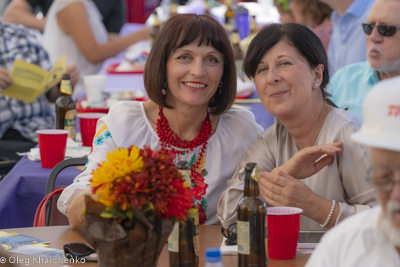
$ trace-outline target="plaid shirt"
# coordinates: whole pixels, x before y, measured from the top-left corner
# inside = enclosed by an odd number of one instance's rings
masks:
[[[0,95],[0,139],[9,128],[13,128],[17,130],[26,138],[37,143],[37,137],[36,130],[49,128],[53,128],[53,114],[51,110],[47,99],[45,95],[40,96],[30,104],[4,95]],[[2,22],[0,19],[0,68],[4,68],[10,71],[15,59],[20,59],[37,65],[47,70],[52,69],[48,55],[41,45],[34,32],[20,25]]]

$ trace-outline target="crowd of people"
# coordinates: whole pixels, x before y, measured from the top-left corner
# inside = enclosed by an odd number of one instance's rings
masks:
[[[149,145],[152,149],[168,149],[177,158],[191,161],[191,175],[199,207],[201,224],[220,224],[226,229],[236,222],[236,208],[243,195],[244,183],[237,174],[249,161],[261,166],[260,195],[271,206],[291,206],[303,209],[300,229],[310,231],[327,231],[306,266],[400,266],[400,76],[400,53],[396,46],[400,43],[400,0],[278,0],[273,2],[281,13],[282,23],[261,26],[247,49],[243,63],[243,71],[254,83],[263,106],[276,120],[267,130],[257,124],[251,111],[232,107],[237,89],[235,62],[229,34],[216,19],[208,15],[184,14],[175,15],[166,21],[154,42],[145,66],[144,83],[149,100],[144,102],[122,101],[113,105],[108,114],[98,121],[96,135],[108,135],[102,143],[93,144],[86,168],[63,192],[58,202],[58,209],[68,217],[72,228],[77,228],[85,222],[82,203],[85,195],[90,194],[89,183],[92,173],[106,157],[107,153],[121,147]],[[149,38],[150,27],[124,37],[117,36],[121,23],[120,1],[114,0],[115,13],[101,0],[64,0],[42,1],[45,19],[38,20],[35,16],[21,16],[22,12],[32,13],[35,0],[12,0],[0,22],[0,88],[4,89],[12,83],[9,73],[13,60],[20,58],[46,69],[63,53],[67,53],[67,70],[71,75],[75,93],[82,91],[82,76],[97,72],[105,59],[119,53],[135,42]],[[60,93],[56,87],[29,104],[0,94],[0,149],[8,148],[10,140],[23,145],[19,150],[35,146],[35,130],[53,127],[49,104]],[[26,27],[43,31],[42,41]],[[13,146],[5,156],[11,157]]]

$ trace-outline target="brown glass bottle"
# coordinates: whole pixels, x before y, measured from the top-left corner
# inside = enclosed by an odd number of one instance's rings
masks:
[[[250,32],[253,33],[257,30],[257,22],[256,24],[255,16],[252,16],[250,27]]]
[[[68,130],[68,136],[74,140],[75,140],[76,130],[76,106],[71,96],[72,90],[70,79],[70,74],[63,74],[61,82],[60,89],[62,95],[58,97],[55,103],[55,129],[63,129]]]
[[[251,176],[256,163],[246,163],[245,174],[244,196],[239,203],[237,211],[237,233],[238,255],[238,267],[263,267],[268,266],[268,259],[266,255],[266,248],[265,244],[266,232],[265,226],[267,211],[267,207],[265,201],[260,196],[258,182],[254,180]]]
[[[243,61],[244,57],[242,49],[240,47],[240,37],[237,29],[234,29],[232,32],[231,37],[231,41],[232,43],[234,56],[236,69],[237,76],[243,79],[244,78],[243,67]]]
[[[194,219],[188,218],[188,220],[182,223],[176,222],[168,240],[169,260],[169,267],[198,267],[199,261],[199,221],[198,206],[197,202],[193,199],[195,211],[195,215]],[[187,161],[180,161],[177,163],[177,167],[185,180],[185,186],[192,188],[191,187],[191,181],[190,170]]]
[[[151,44],[153,44],[160,31],[161,27],[160,22],[158,15],[156,11],[153,12],[154,22],[152,28],[150,31],[150,40]]]
[[[226,30],[230,33],[234,28],[234,21],[235,15],[232,6],[232,0],[225,0],[225,3],[227,7],[227,9],[224,15],[225,20],[224,22],[224,26]]]

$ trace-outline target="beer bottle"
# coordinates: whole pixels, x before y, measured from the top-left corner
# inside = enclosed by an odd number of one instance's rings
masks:
[[[247,163],[245,169],[245,175],[244,196],[238,204],[237,215],[237,234],[238,256],[238,267],[248,267],[252,266],[265,267],[268,265],[268,260],[266,254],[265,240],[266,236],[265,224],[266,222],[267,207],[265,201],[260,197],[258,181],[255,180],[258,179],[256,172],[256,163]]]
[[[63,129],[68,130],[68,136],[74,140],[75,140],[76,130],[76,107],[74,102],[71,97],[72,89],[70,79],[70,75],[66,73],[62,77],[60,88],[62,95],[58,97],[55,103],[55,129]]]
[[[205,14],[209,15],[210,13],[210,5],[208,1],[209,0],[205,0]]]
[[[233,10],[232,7],[232,0],[225,0],[225,1],[227,8],[227,9],[224,15],[225,18],[224,25],[225,28],[229,33],[232,32],[232,31],[234,27],[234,19],[235,15]]]
[[[169,261],[169,267],[198,267],[199,261],[199,221],[198,206],[197,202],[193,199],[194,203],[195,213],[194,219],[190,218],[186,221],[182,223],[176,222],[170,235],[168,239]],[[177,167],[185,180],[185,186],[191,188],[191,183],[190,170],[187,161],[180,161],[177,163]]]
[[[153,12],[154,22],[152,28],[150,31],[150,38],[151,46],[154,42],[154,41],[158,35],[161,29],[160,22],[157,11],[155,11]]]
[[[250,27],[250,32],[253,33],[257,30],[257,22],[256,24],[255,16],[252,16]]]
[[[170,17],[177,14],[178,4],[177,0],[171,0],[170,7]]]
[[[244,57],[243,52],[240,47],[240,39],[239,34],[237,29],[234,29],[232,32],[231,36],[231,40],[233,48],[234,57],[237,76],[243,79],[244,77],[243,68],[242,70],[243,65],[243,61]]]

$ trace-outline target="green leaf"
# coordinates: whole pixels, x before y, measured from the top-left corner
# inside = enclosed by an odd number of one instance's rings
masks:
[[[188,163],[188,167],[190,168],[195,164],[196,160],[196,154],[194,154]]]
[[[202,205],[204,212],[206,212],[208,208],[208,206],[207,202],[203,196],[200,201],[201,206]]]

